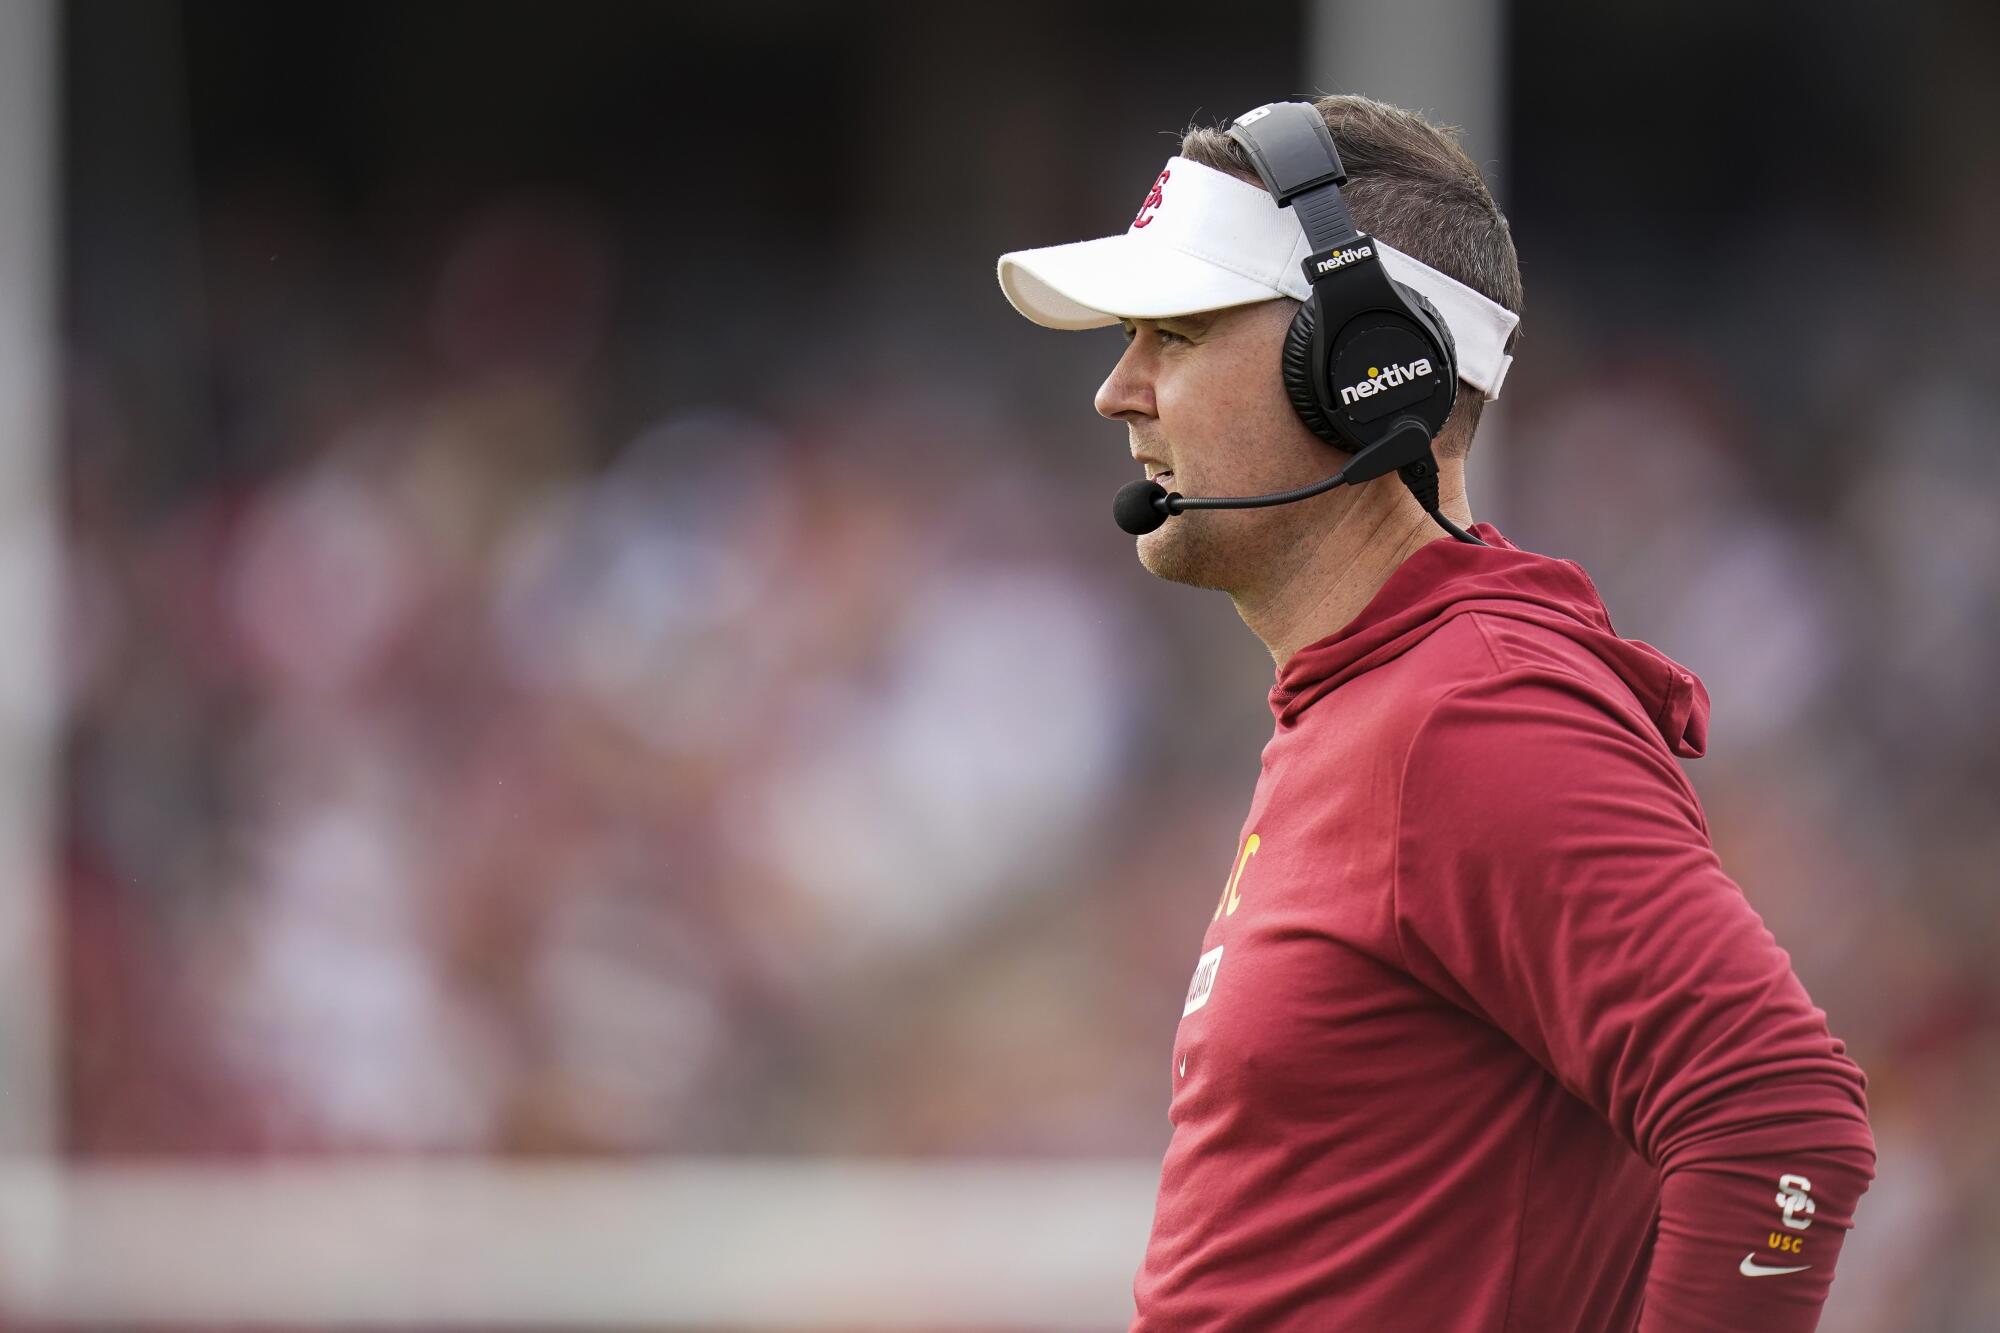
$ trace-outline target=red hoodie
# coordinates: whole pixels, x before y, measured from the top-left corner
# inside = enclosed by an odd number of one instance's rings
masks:
[[[1350,625],[1291,656],[1269,696],[1276,723],[1235,857],[1205,936],[1172,1053],[1171,1136],[1148,1251],[1135,1283],[1136,1331],[1517,1333],[1813,1330],[1875,1157],[1860,1068],[1844,1053],[1768,929],[1715,857],[1697,798],[1676,760],[1704,753],[1708,695],[1693,674],[1644,643],[1620,638],[1580,565],[1520,550],[1482,523],[1487,548],[1438,539],[1402,563]]]

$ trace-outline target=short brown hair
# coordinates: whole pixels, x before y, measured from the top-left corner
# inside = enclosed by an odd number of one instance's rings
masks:
[[[1518,314],[1523,306],[1518,258],[1507,221],[1494,202],[1478,169],[1457,142],[1458,127],[1433,125],[1418,114],[1361,96],[1344,94],[1321,97],[1314,103],[1332,132],[1348,177],[1341,191],[1357,227],[1454,278]],[[1192,126],[1184,134],[1179,155],[1254,183],[1261,183],[1244,152],[1221,128]],[[1483,406],[1479,393],[1462,387],[1451,417],[1436,441],[1440,457],[1461,457],[1468,451]],[[1511,351],[1520,331],[1516,327],[1506,346]]]

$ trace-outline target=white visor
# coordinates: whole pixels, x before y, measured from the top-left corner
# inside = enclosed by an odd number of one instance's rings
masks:
[[[1125,234],[1004,254],[997,263],[1000,286],[1017,311],[1037,323],[1055,329],[1087,329],[1130,319],[1162,319],[1288,296],[1303,301],[1311,291],[1301,267],[1309,241],[1291,208],[1280,208],[1265,188],[1176,155],[1170,159]],[[1459,378],[1496,399],[1512,358],[1502,350],[1520,317],[1466,285],[1376,239],[1387,275],[1424,295],[1440,313],[1452,333]]]

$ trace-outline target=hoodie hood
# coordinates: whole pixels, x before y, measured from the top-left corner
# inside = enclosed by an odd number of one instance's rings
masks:
[[[1533,623],[1571,639],[1611,668],[1639,699],[1673,753],[1688,759],[1704,754],[1710,705],[1706,689],[1692,672],[1644,642],[1619,637],[1593,584],[1580,564],[1516,548],[1488,523],[1470,529],[1489,545],[1483,548],[1449,539],[1429,542],[1402,563],[1357,616],[1338,632],[1298,650],[1279,670],[1269,700],[1280,729],[1292,726],[1308,706],[1355,676],[1393,660],[1457,616],[1476,611]]]

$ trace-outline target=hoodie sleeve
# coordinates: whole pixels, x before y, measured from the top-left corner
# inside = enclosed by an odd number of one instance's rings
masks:
[[[1512,1038],[1661,1173],[1660,1213],[1640,1333],[1740,1330],[1801,1333],[1816,1327],[1842,1241],[1875,1168],[1862,1074],[1794,974],[1788,956],[1717,861],[1694,792],[1657,733],[1641,733],[1639,710],[1619,707],[1581,679],[1543,669],[1508,671],[1455,689],[1438,701],[1414,734],[1401,782],[1395,886],[1395,927],[1411,974]]]

